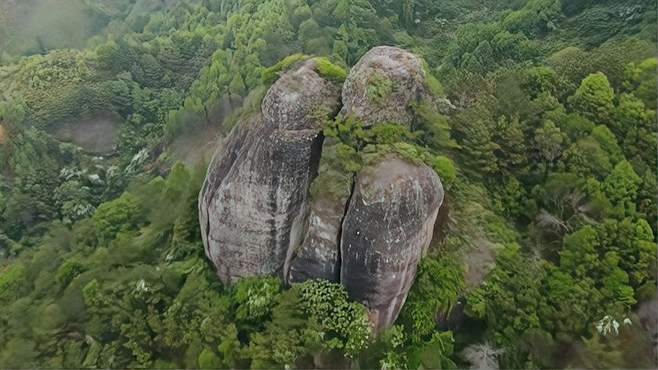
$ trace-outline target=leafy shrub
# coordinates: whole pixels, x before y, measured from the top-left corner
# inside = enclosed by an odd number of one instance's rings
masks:
[[[4,267],[0,271],[0,301],[10,302],[20,296],[20,288],[25,283],[24,279],[26,274],[25,267],[20,264],[17,263]]]
[[[137,197],[129,193],[124,193],[121,197],[101,205],[97,208],[92,218],[94,224],[96,229],[98,240],[102,243],[110,242],[119,232],[134,229],[139,225],[143,214]]]
[[[320,197],[338,200],[345,199],[350,195],[353,176],[352,170],[358,170],[360,167],[360,161],[350,149],[346,149],[341,143],[335,144],[326,142],[323,147],[323,151],[318,172],[318,176],[314,179],[310,189],[311,199],[317,199]],[[338,152],[344,150],[348,150],[347,158],[343,152]]]
[[[62,287],[66,287],[75,277],[79,275],[88,269],[78,260],[72,258],[66,260],[58,269],[56,275],[57,280],[59,281]]]
[[[416,279],[401,312],[399,321],[403,323],[410,338],[415,341],[420,341],[429,338],[436,329],[438,315],[446,317],[456,303],[464,287],[463,269],[454,259],[447,257],[438,259],[427,257],[419,263]]]
[[[246,278],[238,281],[232,289],[232,296],[236,306],[236,319],[240,322],[258,327],[268,320],[275,302],[278,298],[281,291],[281,283],[279,279],[272,277],[267,278]]]
[[[222,368],[222,363],[220,358],[212,351],[206,348],[199,354],[198,361],[198,367],[202,369],[215,369]]]
[[[340,350],[350,357],[355,357],[368,345],[372,330],[365,307],[359,303],[349,302],[345,286],[323,280],[311,280],[299,285],[302,308],[312,320],[318,322],[323,333],[322,338],[328,350]]]
[[[431,161],[431,165],[434,170],[440,177],[444,186],[448,187],[453,184],[456,179],[457,175],[457,170],[454,163],[450,158],[443,156],[435,156]]]
[[[251,366],[257,368],[270,367],[290,367],[308,356],[320,357],[324,354],[339,353],[349,358],[353,358],[364,350],[370,342],[372,328],[364,306],[358,303],[349,301],[345,289],[342,285],[322,280],[310,280],[300,284],[294,284],[289,290],[282,293],[272,311],[272,320],[268,322],[264,331],[254,334],[247,352],[252,359]]]
[[[444,91],[443,87],[439,81],[433,75],[427,62],[423,60],[423,69],[424,73],[425,85],[428,91],[435,96],[439,97],[444,95]]]

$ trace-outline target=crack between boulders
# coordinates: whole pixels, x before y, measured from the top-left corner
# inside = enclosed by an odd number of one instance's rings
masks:
[[[344,223],[351,204],[352,198],[354,194],[357,176],[356,172],[352,172],[352,180],[350,188],[350,192],[345,203],[343,215],[341,219],[337,237],[337,250],[338,254],[337,259],[338,281],[342,283],[342,246],[342,236],[344,227]]]
[[[303,226],[301,238],[298,245],[289,244],[282,269],[282,278],[285,284],[289,285],[289,278],[291,265],[296,256],[296,250],[304,243],[306,234],[308,230],[308,220],[311,210],[312,203],[310,199],[309,193],[312,182],[319,176],[319,169],[323,151],[325,137],[322,129],[320,130],[317,135],[312,145],[311,154],[309,160],[309,174],[307,188],[307,192],[303,203],[309,208],[304,210],[304,206],[299,211],[305,213],[302,219]]]

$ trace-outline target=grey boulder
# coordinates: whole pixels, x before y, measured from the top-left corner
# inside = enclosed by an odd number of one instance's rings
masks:
[[[368,51],[352,69],[343,86],[342,97],[343,101],[342,116],[352,116],[363,122],[364,127],[368,127],[378,123],[387,122],[393,122],[409,125],[413,119],[413,113],[411,105],[426,94],[425,85],[425,73],[422,62],[417,56],[399,48],[387,46],[379,46]]]
[[[308,205],[308,188],[317,170],[322,144],[322,119],[315,112],[337,112],[339,102],[338,89],[315,72],[310,60],[296,70],[284,74],[269,90],[262,102],[261,111],[245,121],[239,123],[211,162],[199,199],[199,215],[206,255],[216,265],[218,277],[227,284],[239,278],[260,275],[283,275],[284,266],[292,247],[301,241]]]
[[[443,201],[444,192],[440,179],[429,166],[404,159],[399,154],[370,153],[365,166],[357,174],[345,170],[337,154],[339,139],[324,139],[322,129],[324,118],[337,116],[340,104],[339,88],[318,75],[311,60],[281,76],[264,97],[260,111],[239,123],[217,152],[211,164],[199,198],[199,214],[206,255],[213,262],[222,281],[228,284],[242,277],[277,274],[291,284],[315,278],[338,282],[345,286],[350,298],[365,305],[376,330],[380,331],[395,321],[414,281],[418,263],[431,243],[436,219]],[[414,122],[414,105],[429,96],[425,87],[425,72],[421,60],[412,54],[394,47],[378,47],[368,51],[350,72],[342,88],[342,117],[351,116],[362,122],[366,130],[377,124],[391,122],[410,125]]]
[[[417,264],[431,242],[434,225],[444,194],[440,179],[432,169],[425,165],[413,164],[395,155],[389,154],[359,173],[347,213],[343,222],[341,241],[341,282],[346,288],[350,297],[369,308],[370,318],[376,329],[380,330],[394,322],[405,300],[416,275]]]

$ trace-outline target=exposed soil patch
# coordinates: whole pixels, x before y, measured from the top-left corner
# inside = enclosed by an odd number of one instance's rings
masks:
[[[448,223],[450,219],[450,199],[448,194],[445,194],[444,197],[443,202],[438,212],[433,231],[431,246],[437,245],[441,243],[445,237],[445,232]]]
[[[118,131],[121,118],[116,115],[109,113],[102,113],[89,118],[85,118],[74,122],[58,124],[52,133],[56,138],[61,141],[74,143],[88,152],[96,154],[106,154],[114,151],[115,145],[115,139],[118,135]]]
[[[210,161],[217,147],[217,142],[219,138],[226,135],[222,130],[221,125],[211,125],[186,133],[175,138],[168,149],[172,157],[176,160],[181,161],[187,165],[192,166],[196,165],[201,161]]]
[[[181,133],[171,142],[168,149],[174,159],[181,161],[190,166],[196,165],[201,161],[210,161],[217,148],[217,142],[219,138],[229,134],[229,130],[224,127],[224,121],[228,116],[242,105],[242,98],[223,98],[209,113],[208,124]]]
[[[484,238],[476,241],[464,254],[464,259],[465,263],[468,267],[465,278],[466,284],[469,288],[476,287],[483,281],[487,273],[494,267],[496,254],[495,251],[495,245]]]
[[[6,130],[2,124],[0,124],[0,144],[4,144],[6,142],[7,138]]]

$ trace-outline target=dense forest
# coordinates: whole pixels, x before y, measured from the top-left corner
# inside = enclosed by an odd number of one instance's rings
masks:
[[[0,2],[0,368],[489,368],[656,368],[658,356],[658,298],[656,294],[657,171],[656,2],[647,0],[57,0],[7,0]],[[223,286],[204,254],[196,202],[217,139],[224,138],[249,112],[253,112],[279,73],[297,60],[318,57],[341,79],[372,46],[397,45],[423,58],[437,107],[416,107],[423,119],[409,129],[391,123],[366,132],[357,121],[327,121],[325,134],[339,141],[330,164],[354,172],[368,160],[368,146],[386,145],[408,157],[428,163],[441,178],[445,191],[440,234],[435,236],[395,325],[378,334],[370,328],[363,304],[350,300],[342,285],[314,279],[289,286],[276,277],[253,277]],[[392,84],[380,80],[373,94],[386,94]],[[316,185],[312,191],[333,191]]]

